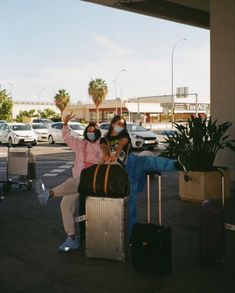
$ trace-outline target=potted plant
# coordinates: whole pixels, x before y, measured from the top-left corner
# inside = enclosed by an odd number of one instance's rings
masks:
[[[217,199],[221,197],[221,174],[218,166],[214,166],[214,161],[219,150],[227,148],[235,151],[235,139],[230,139],[230,135],[226,133],[232,123],[230,122],[226,122],[218,124],[216,119],[213,123],[210,116],[210,119],[192,116],[188,119],[188,123],[185,125],[174,123],[176,131],[168,133],[165,141],[166,145],[166,149],[160,154],[162,156],[174,159],[178,159],[180,172],[179,177],[179,191],[181,199],[193,201],[201,201],[207,198]],[[230,184],[229,171],[222,167],[224,171],[225,179],[225,198],[229,197],[230,191]]]

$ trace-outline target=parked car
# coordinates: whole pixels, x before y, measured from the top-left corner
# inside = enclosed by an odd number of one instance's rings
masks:
[[[48,123],[52,123],[54,122],[50,119],[38,118],[36,118],[32,120],[32,123],[45,123],[43,124]]]
[[[48,141],[48,127],[43,123],[32,123],[31,125],[34,131],[37,135],[38,139],[38,141]]]
[[[57,143],[64,143],[64,140],[62,134],[62,128],[64,123],[62,122],[56,122],[47,125],[48,129],[48,140],[50,144]],[[68,125],[70,129],[72,135],[77,138],[78,137],[82,139],[84,138],[83,134],[85,129],[85,126],[82,124],[78,122],[69,122]]]
[[[37,136],[33,130],[31,125],[30,125],[23,123],[1,123],[0,126],[0,142],[3,143],[8,143],[13,145],[17,144],[21,144],[30,143],[34,145],[36,145],[38,140]]]
[[[158,144],[158,142],[157,135],[151,131],[135,123],[133,123],[127,122],[127,129],[130,135],[131,140],[132,148],[141,149],[154,149]],[[103,135],[107,132],[109,127],[109,123],[107,122],[100,124],[100,129]]]

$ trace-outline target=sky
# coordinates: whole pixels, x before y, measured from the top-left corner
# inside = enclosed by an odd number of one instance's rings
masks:
[[[0,0],[0,36],[1,40],[0,53],[0,81],[1,89],[6,89],[16,101],[52,102],[59,89],[65,89],[69,94],[73,103],[79,102],[86,103],[90,101],[88,93],[88,84],[91,79],[102,78],[107,83],[108,89],[107,99],[115,99],[115,79],[116,81],[116,95],[125,98],[165,95],[171,94],[171,58],[174,45],[178,42],[174,49],[173,64],[174,90],[178,87],[188,87],[189,93],[197,93],[199,102],[209,102],[210,98],[210,31],[203,29],[142,15],[77,0]]]

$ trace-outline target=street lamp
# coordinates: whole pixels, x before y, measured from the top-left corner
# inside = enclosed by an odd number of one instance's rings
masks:
[[[40,118],[39,111],[39,106],[40,96],[42,92],[43,91],[46,89],[42,88],[41,88],[38,94],[38,118]]]
[[[126,71],[126,69],[123,69],[121,70],[117,73],[114,81],[115,83],[115,102],[116,106],[115,113],[117,116],[117,88],[116,90],[117,86],[117,80],[120,73]]]
[[[119,87],[119,92],[120,94],[119,93],[120,107],[120,114],[122,117],[122,90],[120,82],[116,81],[116,83]],[[118,99],[117,97],[116,99]]]
[[[13,87],[12,83],[8,82],[8,83],[10,87],[10,92],[11,98],[12,100],[12,95]]]
[[[13,90],[13,84],[9,82],[8,83],[10,87],[10,96],[12,104],[12,108],[13,106],[13,100],[12,96]],[[11,109],[11,121],[13,121],[13,109]]]
[[[184,38],[179,40],[174,44],[173,48],[172,46],[171,59],[171,101],[172,105],[171,109],[172,119],[171,117],[172,122],[172,126],[173,128],[174,116],[174,52],[175,48],[179,42],[187,40],[188,39]]]

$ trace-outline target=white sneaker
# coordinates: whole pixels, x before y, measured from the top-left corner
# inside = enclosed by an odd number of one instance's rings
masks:
[[[79,248],[79,243],[77,237],[74,238],[76,239],[70,239],[72,238],[68,236],[64,243],[59,246],[59,250],[63,252],[67,252],[73,250],[75,250]]]
[[[49,191],[45,186],[42,180],[40,179],[38,179],[35,183],[35,188],[36,194],[38,201],[41,206],[46,206],[47,204],[47,202],[49,198]]]

